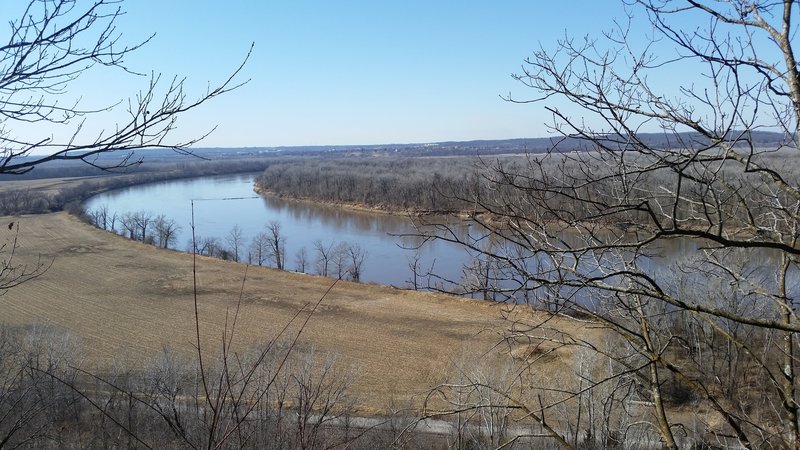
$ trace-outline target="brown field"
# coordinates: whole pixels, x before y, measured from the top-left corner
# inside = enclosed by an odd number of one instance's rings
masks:
[[[47,324],[78,334],[87,352],[85,364],[99,373],[121,355],[135,362],[145,361],[168,344],[182,351],[192,352],[195,327],[192,296],[192,255],[160,249],[107,233],[85,224],[65,213],[42,215],[0,218],[0,242],[14,235],[6,226],[10,221],[19,222],[19,247],[14,261],[31,264],[39,257],[51,266],[44,275],[6,292],[0,299],[0,323],[16,326]],[[507,346],[497,346],[510,323],[501,318],[504,306],[452,297],[339,281],[322,303],[301,335],[302,346],[314,346],[318,352],[339,354],[339,362],[355,365],[361,373],[354,387],[362,412],[381,413],[391,402],[417,405],[431,387],[444,380],[453,363],[464,354],[481,355],[495,348],[506,352]],[[274,337],[299,309],[318,300],[334,281],[323,277],[277,271],[269,268],[250,267],[244,287],[242,309],[237,331],[237,351]],[[235,306],[246,266],[209,258],[198,258],[200,321],[205,352],[218,352],[227,307]],[[556,326],[574,328],[580,325],[561,318]]]
[[[35,192],[39,192],[48,194],[55,193],[65,188],[72,187],[86,181],[103,177],[99,176],[88,176],[86,177],[58,178],[51,178],[31,180],[9,181],[4,181],[0,182],[0,192],[4,192],[18,190],[29,190]]]

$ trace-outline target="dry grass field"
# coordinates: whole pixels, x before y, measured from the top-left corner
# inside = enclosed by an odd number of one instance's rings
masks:
[[[14,233],[5,225],[12,221],[19,223],[19,245],[15,262],[32,264],[39,258],[52,266],[40,277],[12,289],[0,297],[0,322],[14,326],[48,324],[78,335],[87,351],[85,365],[100,373],[121,356],[135,363],[145,361],[168,345],[185,352],[192,352],[195,328],[192,295],[192,255],[160,249],[98,230],[65,213],[40,215],[0,218],[0,238],[4,241]],[[506,346],[497,346],[510,323],[501,319],[504,305],[347,282],[338,282],[309,322],[301,337],[302,346],[314,346],[318,352],[339,354],[339,363],[357,366],[360,374],[354,387],[362,413],[381,413],[391,404],[417,405],[432,386],[441,382],[462,355],[479,356],[493,349],[506,352]],[[318,300],[334,281],[330,279],[251,266],[245,280],[241,314],[237,327],[236,350],[241,351],[275,336],[297,311]],[[227,309],[236,305],[246,266],[202,257],[197,261],[200,317],[204,351],[218,353]],[[564,320],[559,326],[571,328],[579,325]],[[298,331],[293,325],[288,334]]]
[[[82,182],[94,179],[101,178],[97,176],[89,176],[85,177],[61,178],[50,178],[31,180],[8,181],[6,180],[0,182],[0,193],[9,191],[20,190],[29,190],[35,192],[48,194],[55,193],[65,188],[73,187]]]

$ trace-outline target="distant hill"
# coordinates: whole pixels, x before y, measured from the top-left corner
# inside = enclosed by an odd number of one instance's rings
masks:
[[[249,154],[312,154],[321,155],[330,154],[354,156],[372,154],[392,154],[400,156],[464,156],[510,154],[578,151],[595,149],[594,143],[581,138],[517,138],[500,140],[448,141],[433,143],[394,144],[374,145],[299,146],[226,149],[197,149],[198,154],[234,154],[238,155]],[[652,148],[676,148],[691,145],[696,147],[707,144],[707,140],[698,133],[681,133],[677,135],[665,135],[661,133],[644,133],[636,136],[639,140]],[[757,131],[750,133],[752,142],[758,147],[779,146],[785,142],[785,136],[781,133]],[[626,145],[631,145],[631,140],[618,135],[605,135],[599,137],[599,141],[607,144],[610,148],[621,149]]]
[[[585,139],[571,138],[519,138],[498,140],[450,141],[430,143],[367,145],[297,146],[227,148],[193,148],[190,152],[198,157],[195,161],[233,160],[241,158],[258,158],[263,156],[304,155],[343,157],[376,156],[424,157],[445,156],[487,156],[504,154],[543,153],[550,151],[563,152],[589,150],[595,149],[595,143]],[[78,161],[56,161],[45,164],[22,176],[0,175],[0,180],[100,175],[107,173]],[[652,148],[674,148],[690,146],[697,147],[706,144],[706,139],[696,133],[681,133],[677,135],[667,135],[659,133],[645,133],[637,136],[639,140]],[[193,158],[169,149],[151,149],[134,152],[130,160],[134,161],[140,157],[144,159],[145,166],[128,168],[125,172],[147,171],[153,169],[146,166],[167,163],[176,164],[192,162]],[[750,132],[752,142],[758,147],[779,147],[784,141],[784,134],[762,131]],[[631,144],[631,140],[619,135],[598,136],[598,141],[613,149],[620,150]],[[128,153],[118,152],[94,156],[92,162],[100,166],[112,164]]]

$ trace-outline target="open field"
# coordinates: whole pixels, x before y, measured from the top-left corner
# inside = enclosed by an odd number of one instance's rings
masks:
[[[36,180],[6,181],[0,183],[0,192],[7,192],[22,189],[45,193],[57,192],[65,187],[71,187],[86,179],[90,179],[95,177],[87,177],[85,178],[52,178]]]
[[[43,276],[10,290],[0,297],[0,323],[22,326],[47,323],[79,335],[87,351],[86,365],[100,372],[121,355],[140,363],[167,345],[191,353],[194,339],[191,255],[159,249],[98,230],[64,213],[0,218],[2,239],[11,236],[6,223],[19,222],[19,247],[15,260],[19,263],[35,261],[39,257],[52,265]],[[338,353],[342,363],[356,365],[361,371],[355,389],[363,413],[380,413],[393,401],[404,405],[421,399],[430,387],[443,380],[452,364],[465,352],[479,355],[495,347],[508,324],[501,319],[503,305],[341,281],[331,291],[304,331],[300,342],[319,351]],[[321,277],[283,272],[263,267],[250,267],[244,287],[243,304],[237,331],[239,351],[275,335],[299,309],[319,299],[334,281]],[[209,258],[198,259],[200,322],[206,351],[217,352],[227,306],[235,306],[246,266]],[[571,328],[577,325],[565,321],[562,326]]]

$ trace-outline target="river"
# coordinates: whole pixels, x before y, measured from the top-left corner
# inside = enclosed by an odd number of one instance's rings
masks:
[[[461,267],[470,260],[468,253],[461,248],[441,242],[429,242],[417,252],[406,248],[415,246],[415,239],[399,237],[417,233],[409,217],[367,212],[259,195],[254,192],[254,174],[244,175],[228,175],[176,180],[129,187],[100,194],[89,199],[85,204],[87,211],[105,205],[119,217],[127,213],[147,212],[153,216],[164,215],[175,220],[181,229],[171,247],[184,251],[190,248],[192,203],[194,207],[195,234],[199,237],[216,237],[223,246],[227,235],[236,224],[241,228],[244,242],[241,259],[246,261],[248,249],[254,236],[266,230],[266,225],[273,221],[280,223],[281,232],[286,239],[285,269],[297,270],[296,256],[304,248],[308,258],[305,272],[316,273],[314,242],[319,239],[324,245],[359,244],[367,253],[362,269],[361,281],[411,288],[412,273],[409,263],[418,255],[421,268],[433,265],[438,274],[457,280],[461,277]]]
[[[297,254],[304,251],[308,257],[304,272],[319,273],[317,266],[318,256],[314,244],[317,240],[326,247],[357,244],[367,252],[361,271],[361,281],[406,288],[413,287],[411,264],[416,258],[419,272],[431,272],[444,279],[459,282],[463,280],[464,267],[475,261],[463,247],[441,241],[428,241],[417,250],[410,249],[419,246],[419,240],[409,236],[419,233],[410,219],[403,216],[376,213],[259,195],[254,192],[254,174],[244,175],[228,175],[175,180],[136,186],[106,192],[91,198],[85,204],[87,211],[106,205],[118,218],[127,213],[146,212],[154,217],[162,214],[176,221],[180,228],[172,247],[185,252],[191,248],[192,204],[194,208],[195,231],[199,241],[207,237],[214,237],[224,246],[226,237],[234,226],[240,226],[243,236],[239,259],[246,262],[253,237],[264,231],[270,222],[279,222],[285,242],[285,270],[298,270]],[[702,252],[700,241],[684,238],[666,240],[656,247],[653,256],[639,260],[644,269],[660,278],[671,277],[677,266],[684,266]],[[742,255],[744,260],[767,278],[774,278],[775,257],[762,248]],[[468,224],[453,217],[451,226],[460,233],[467,232]],[[529,269],[546,270],[546,260],[530,260]],[[428,284],[441,285],[440,281],[417,278],[418,287],[423,288]],[[335,265],[331,264],[328,275],[337,276]],[[797,286],[799,276],[792,274],[792,284]],[[708,280],[694,280],[693,284],[704,284]]]

